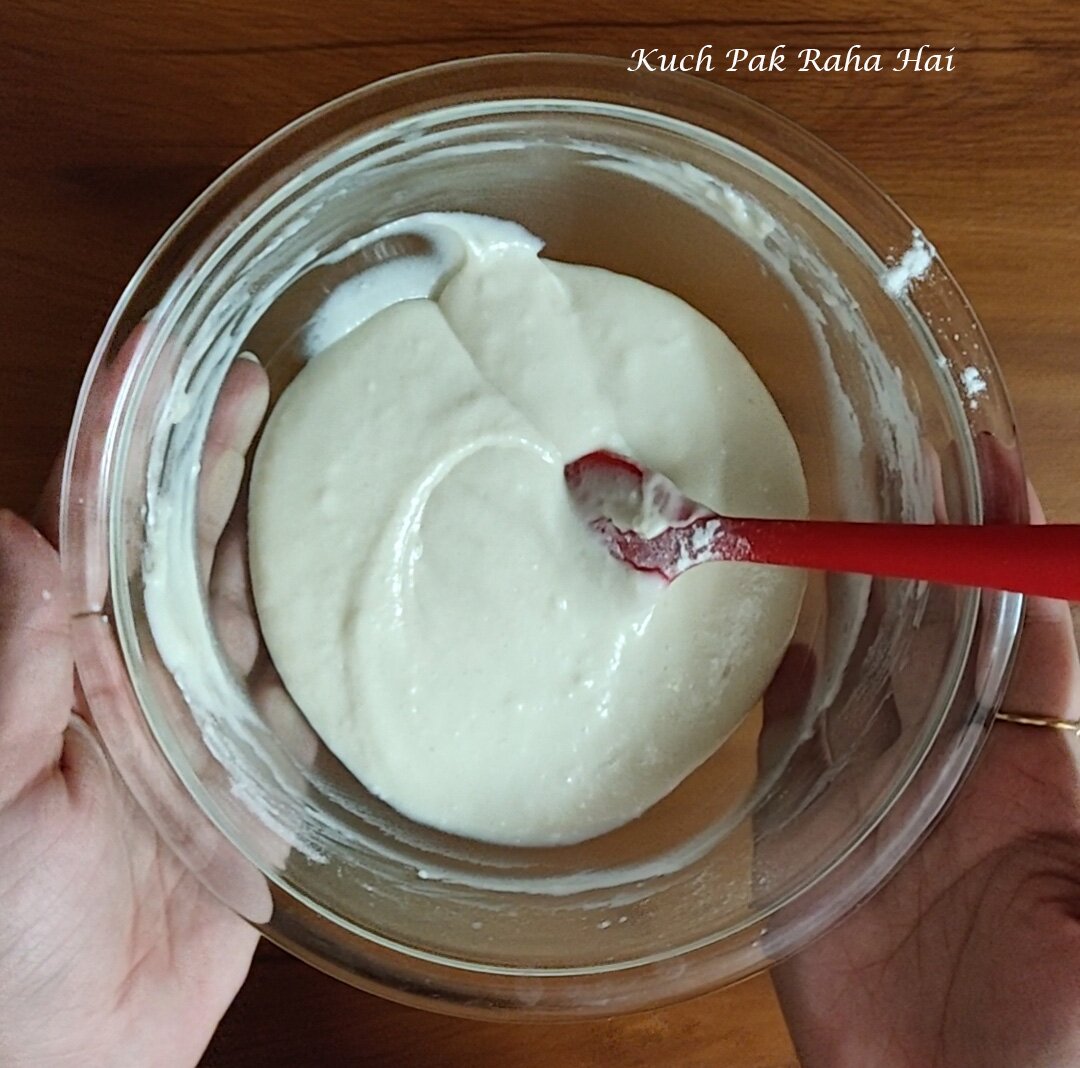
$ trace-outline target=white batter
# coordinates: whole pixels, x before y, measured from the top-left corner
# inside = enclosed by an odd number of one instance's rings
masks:
[[[451,215],[422,217],[456,236],[463,256],[437,299],[412,299],[356,316],[364,322],[315,357],[286,390],[268,422],[254,467],[251,495],[251,567],[262,630],[284,682],[324,741],[371,791],[411,818],[446,831],[493,842],[537,846],[581,841],[630,821],[669,792],[719,746],[762,693],[790,637],[804,585],[801,572],[740,564],[700,566],[669,585],[617,563],[575,514],[563,481],[564,463],[596,448],[614,448],[671,477],[687,494],[724,513],[795,517],[806,514],[806,491],[796,447],[772,399],[740,353],[717,327],[678,298],[635,279],[594,268],[542,261],[537,240],[512,223]],[[370,272],[392,291],[396,264]]]

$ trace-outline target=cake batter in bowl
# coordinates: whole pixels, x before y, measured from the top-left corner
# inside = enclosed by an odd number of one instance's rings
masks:
[[[408,647],[391,642],[396,593],[321,613],[302,583],[318,571],[376,583],[410,573],[393,546],[346,545],[349,530],[417,529],[377,523],[381,488],[402,474],[442,415],[423,402],[446,359],[370,373],[386,345],[358,349],[340,386],[342,402],[311,409],[339,419],[311,453],[290,497],[277,498],[280,425],[357,329],[386,329],[455,286],[432,253],[432,232],[401,220],[492,217],[539,239],[561,289],[595,321],[603,294],[592,282],[619,276],[716,330],[760,383],[763,427],[776,415],[796,448],[804,487],[777,507],[829,518],[956,522],[1025,521],[1023,481],[1007,399],[981,328],[924,236],[859,174],[802,131],[749,101],[698,79],[630,76],[617,60],[531,55],[465,61],[393,78],[326,106],[277,135],[230,170],[169,232],[136,277],[113,315],[84,388],[66,470],[62,551],[74,598],[79,671],[110,755],[164,836],[219,897],[278,942],[333,974],[396,999],[467,1014],[605,1015],[682,998],[745,976],[798,948],[873,890],[918,841],[971,764],[1003,687],[1022,609],[1017,595],[839,575],[793,574],[789,620],[748,654],[766,664],[730,724],[715,723],[661,788],[647,781],[682,709],[708,723],[708,696],[674,700],[662,666],[688,656],[711,664],[716,627],[691,625],[717,611],[707,574],[698,610],[688,606],[635,683],[634,706],[653,720],[622,756],[610,788],[572,793],[582,815],[542,794],[545,753],[565,743],[565,706],[551,703],[554,738],[514,775],[493,775],[463,746],[415,731],[423,807],[402,799],[410,735],[394,717],[395,687],[424,686],[425,707],[465,713],[508,675],[497,618],[467,644],[484,687],[456,679],[453,656],[407,685]],[[686,432],[685,404],[672,402],[679,332],[626,356],[640,449],[669,450],[668,468],[706,445],[723,471],[729,447]],[[383,722],[395,730],[395,779],[367,760],[368,732],[343,747],[323,715],[335,697],[333,616],[382,678]],[[581,381],[523,429],[513,422],[539,390],[516,364],[504,383],[465,341],[487,389],[521,401],[491,408],[465,435],[505,432],[532,447],[582,430],[535,424],[582,414]],[[346,459],[363,500],[339,538],[324,540],[312,517],[349,483],[339,471],[330,494],[319,473]],[[565,664],[536,661],[523,676],[535,683],[500,707],[528,707]],[[769,484],[768,456],[731,448],[735,471],[752,486]],[[395,272],[412,304],[372,303],[388,272]],[[424,497],[441,529],[463,515],[453,494],[436,504]],[[258,534],[260,502],[274,499],[273,548]],[[528,490],[484,503],[525,512],[537,496]],[[594,416],[619,389],[610,367],[600,376]],[[364,420],[362,452],[350,455],[350,410]],[[367,383],[388,394],[384,406],[348,398]],[[526,365],[551,378],[563,346]],[[409,411],[416,433],[371,428]],[[486,492],[487,473],[476,469],[455,492]],[[284,626],[295,594],[309,624]],[[519,265],[502,264],[490,284],[510,284]],[[467,794],[470,775],[504,795]],[[390,606],[387,624],[373,627],[373,603]],[[513,572],[470,564],[473,579]],[[289,560],[304,563],[284,586],[279,574]],[[455,619],[428,605],[444,635]],[[639,802],[603,810],[618,792]],[[603,760],[580,766],[599,783]],[[437,328],[421,311],[417,337]]]

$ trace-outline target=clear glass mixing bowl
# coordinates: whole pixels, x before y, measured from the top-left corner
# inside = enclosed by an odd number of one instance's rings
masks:
[[[368,793],[323,747],[279,683],[261,643],[246,584],[244,483],[251,452],[232,443],[227,395],[239,379],[264,379],[240,354],[253,353],[269,375],[272,402],[298,369],[307,324],[328,293],[387,257],[417,251],[408,241],[373,246],[362,237],[380,224],[420,211],[473,211],[516,219],[547,241],[547,256],[625,271],[679,294],[717,322],[744,352],[781,407],[802,452],[815,517],[952,522],[1026,522],[1022,475],[1008,402],[987,342],[964,297],[936,257],[921,265],[912,223],[861,175],[804,131],[743,97],[693,77],[629,75],[616,60],[539,54],[469,60],[410,73],[367,87],[304,117],[254,150],[209,189],[167,233],[127,288],[96,351],[79,403],[65,471],[62,554],[74,606],[78,668],[101,736],[126,783],[166,840],[217,896],[281,945],[335,975],[398,1000],[470,1015],[578,1016],[644,1008],[737,980],[797,949],[875,889],[925,832],[971,764],[1003,688],[1022,610],[1017,595],[841,575],[811,576],[792,647],[769,693],[725,745],[671,795],[632,824],[581,845],[536,851],[461,840],[409,822]]]

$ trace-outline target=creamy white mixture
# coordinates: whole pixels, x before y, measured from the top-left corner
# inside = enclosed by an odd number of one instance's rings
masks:
[[[424,219],[456,237],[459,254],[437,298],[385,302],[308,363],[275,406],[255,458],[250,505],[251,568],[262,630],[284,682],[326,744],[371,791],[411,818],[449,832],[494,842],[540,846],[584,840],[629,821],[667,794],[719,746],[761,694],[791,634],[804,583],[798,571],[739,564],[701,566],[668,585],[614,561],[574,511],[563,480],[564,463],[595,448],[614,448],[667,475],[688,495],[721,512],[767,516],[805,515],[806,491],[796,447],[775,404],[744,358],[717,327],[678,298],[631,277],[539,259],[540,242],[512,223],[449,214]],[[416,265],[402,268],[403,294],[411,297]],[[393,288],[395,263],[380,267],[379,286]]]

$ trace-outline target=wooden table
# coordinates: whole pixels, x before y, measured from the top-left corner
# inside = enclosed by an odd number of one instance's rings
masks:
[[[545,3],[244,0],[7,0],[0,8],[0,362],[0,504],[28,511],[64,436],[81,374],[98,332],[122,286],[163,228],[225,165],[278,126],[324,100],[393,71],[453,57],[508,50],[589,50],[628,57],[638,47],[687,54],[710,42],[717,58],[728,48],[842,51],[852,44],[890,54],[907,47],[955,48],[952,73],[814,73],[795,70],[704,74],[777,108],[829,141],[900,202],[933,240],[978,309],[1012,387],[1028,464],[1052,520],[1080,521],[1080,356],[1080,17],[1072,0],[925,2],[871,7],[856,0],[774,0],[730,6],[698,0],[554,0]],[[349,990],[266,946],[204,1061],[213,1066],[352,1064],[396,1066],[703,1066],[778,1068],[796,1063],[767,978],[677,1008],[612,1022],[544,1027],[469,1023],[404,1009]]]

